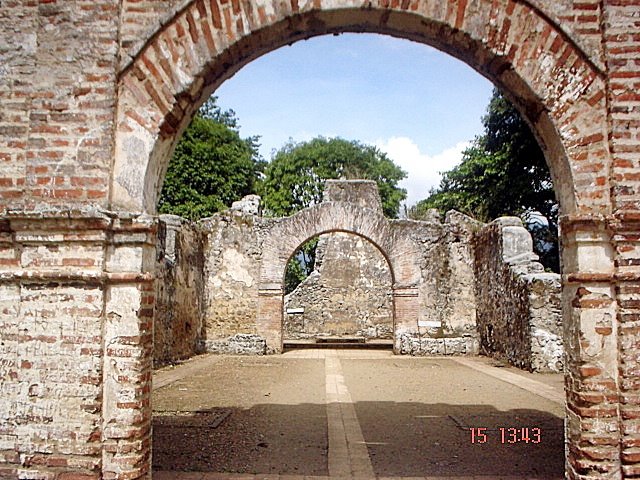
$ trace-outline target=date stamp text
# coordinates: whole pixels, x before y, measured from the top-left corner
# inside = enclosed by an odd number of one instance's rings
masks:
[[[500,427],[496,429],[490,429],[486,427],[469,427],[471,444],[487,444],[491,443],[508,444],[521,444],[525,443],[538,444],[542,442],[542,430],[537,427]]]

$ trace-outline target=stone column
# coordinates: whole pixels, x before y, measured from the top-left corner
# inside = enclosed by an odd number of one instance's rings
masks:
[[[394,285],[393,290],[394,333],[394,353],[399,354],[401,350],[400,340],[403,334],[408,334],[414,336],[418,334],[419,298],[417,286],[412,286]]]
[[[155,267],[157,223],[155,219],[145,216],[119,215],[113,222],[107,247],[106,261],[105,312],[103,331],[104,350],[103,354],[102,473],[104,479],[138,479],[151,477],[151,388],[153,345],[153,313],[155,294],[153,271]]]
[[[283,309],[283,300],[284,292],[281,284],[273,283],[263,283],[259,286],[258,293],[258,307],[256,323],[257,329],[257,334],[266,341],[266,354],[282,353],[282,331]]]
[[[566,366],[567,370],[565,379],[567,395],[566,417],[567,461],[567,476],[571,479],[608,478],[615,479],[620,478],[620,423],[618,393],[618,338],[616,316],[615,268],[612,235],[605,218],[596,216],[565,216],[561,220],[563,263],[563,311]]]

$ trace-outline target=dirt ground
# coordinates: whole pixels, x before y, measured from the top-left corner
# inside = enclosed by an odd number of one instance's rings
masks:
[[[154,392],[154,434],[153,439],[154,469],[165,470],[204,471],[250,473],[295,473],[307,475],[326,475],[327,452],[328,448],[324,380],[324,363],[316,360],[275,357],[225,357],[213,357],[210,367],[199,371]]]
[[[377,477],[456,476],[482,475],[490,478],[508,475],[544,479],[563,478],[564,447],[563,440],[563,406],[510,383],[491,377],[448,358],[417,358],[393,356],[387,352],[352,353],[337,351],[345,387],[350,394],[373,471]],[[327,419],[325,353],[292,353],[280,356],[256,357],[204,356],[180,366],[163,369],[155,374],[153,398],[154,413],[153,458],[154,470],[329,476],[327,462],[329,447]],[[561,389],[562,375],[534,375],[517,372],[519,376]],[[471,428],[485,428],[486,443],[471,443]],[[528,427],[530,439],[511,444],[513,429],[518,429],[519,439]],[[539,429],[540,441],[533,444],[533,428]],[[491,361],[477,360],[487,366]]]

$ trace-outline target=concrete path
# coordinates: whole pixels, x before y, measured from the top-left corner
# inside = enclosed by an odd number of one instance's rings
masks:
[[[345,477],[370,478],[376,478],[373,469],[351,396],[345,382],[340,361],[334,350],[326,351],[325,365],[326,379],[326,397],[328,433],[329,437],[328,464],[329,476],[337,478]]]
[[[563,479],[563,451],[562,422],[564,397],[560,375],[535,375],[508,368],[496,368],[490,360],[482,358],[421,358],[393,356],[390,352],[354,350],[298,350],[280,356],[256,357],[202,356],[177,367],[166,368],[154,374],[154,479],[190,480],[241,479],[428,479],[486,480]]]

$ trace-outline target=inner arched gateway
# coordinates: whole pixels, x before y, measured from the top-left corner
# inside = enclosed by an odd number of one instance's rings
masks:
[[[287,263],[287,273],[293,260],[300,265],[300,260],[311,263],[311,259],[302,258],[306,251],[313,249],[313,265],[304,269],[307,274],[294,286],[285,279],[283,327],[283,349],[316,342],[339,343],[353,342],[363,344],[371,342],[391,346],[394,332],[391,271],[386,259],[378,249],[364,238],[342,232],[333,232],[317,236],[301,245]]]

